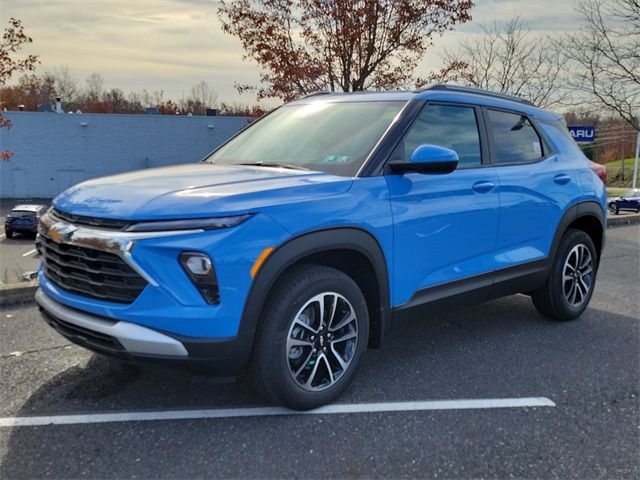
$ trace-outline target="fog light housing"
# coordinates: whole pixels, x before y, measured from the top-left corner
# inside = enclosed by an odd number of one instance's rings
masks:
[[[180,264],[194,285],[208,304],[220,304],[219,288],[214,266],[209,256],[203,253],[197,252],[182,252],[179,257]]]

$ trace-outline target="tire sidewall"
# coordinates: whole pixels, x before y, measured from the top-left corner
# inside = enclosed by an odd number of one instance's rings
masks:
[[[564,238],[557,255],[552,271],[552,288],[556,294],[556,307],[562,312],[564,317],[572,319],[576,318],[582,314],[589,304],[595,288],[597,275],[598,263],[598,258],[595,246],[591,238],[584,232],[577,230],[571,230]],[[564,287],[562,278],[564,266],[570,251],[578,244],[582,244],[586,246],[591,255],[593,268],[591,285],[587,297],[583,303],[578,306],[574,306],[569,303],[564,294]]]
[[[362,354],[366,349],[368,341],[369,319],[366,302],[363,295],[355,282],[349,277],[337,270],[324,267],[310,267],[302,274],[311,278],[317,272],[313,282],[284,283],[278,291],[289,299],[284,306],[273,302],[267,307],[264,322],[273,322],[273,328],[264,331],[266,335],[260,335],[258,348],[262,354],[258,356],[263,361],[271,362],[272,377],[268,385],[264,385],[278,401],[292,408],[301,409],[309,409],[330,402],[342,394],[347,388],[357,372]],[[348,300],[355,312],[358,324],[358,337],[354,357],[349,367],[335,385],[322,391],[314,392],[306,390],[299,385],[290,374],[286,351],[286,341],[293,319],[303,305],[313,297],[324,292],[336,292]]]

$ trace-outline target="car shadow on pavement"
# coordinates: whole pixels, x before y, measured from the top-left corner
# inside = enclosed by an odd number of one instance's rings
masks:
[[[428,320],[405,321],[396,325],[384,349],[367,353],[356,381],[340,402],[368,402],[466,398],[493,398],[515,396],[548,396],[560,404],[570,395],[587,390],[594,395],[594,405],[612,401],[610,397],[636,395],[625,390],[638,384],[639,369],[632,366],[638,354],[637,319],[589,308],[579,321],[559,323],[545,320],[533,310],[529,299],[523,296],[514,296]],[[15,416],[27,416],[144,410],[239,407],[263,404],[246,378],[230,385],[211,385],[136,367],[108,357],[92,354],[85,366],[75,365],[56,375],[34,391]],[[41,455],[50,459],[56,450],[67,448],[54,442],[56,428],[75,428],[80,433],[85,426],[78,425],[65,427],[18,427],[10,430],[4,462],[0,467],[0,478],[42,477],[46,472],[34,471],[28,459]],[[63,465],[57,465],[55,475],[67,476]],[[114,424],[113,429],[133,428],[124,424]],[[55,352],[60,355],[70,351],[62,349]]]
[[[580,368],[605,369],[617,358],[627,362],[625,370],[634,362],[620,347],[627,342],[629,352],[637,353],[637,319],[590,308],[579,321],[557,322],[547,320],[535,312],[528,297],[520,295],[490,302],[450,314],[427,319],[417,318],[396,323],[382,350],[367,351],[354,384],[340,400],[346,402],[400,401],[409,399],[472,398],[496,396],[545,394],[549,382],[562,382],[564,375],[577,375]],[[35,390],[17,415],[43,415],[151,409],[199,408],[218,408],[265,405],[265,401],[259,397],[247,375],[230,384],[215,384],[215,380],[130,364],[117,359],[93,353],[85,363],[87,351],[74,346],[70,348],[50,351],[48,355],[58,355],[57,364],[75,363],[72,367],[58,373]]]

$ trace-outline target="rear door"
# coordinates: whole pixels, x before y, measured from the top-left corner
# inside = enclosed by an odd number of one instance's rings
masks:
[[[518,112],[486,108],[484,112],[490,140],[492,159],[498,178],[501,209],[495,261],[498,269],[519,265],[547,257],[557,227],[564,212],[580,194],[580,188],[570,159],[552,151],[529,118]]]
[[[429,103],[422,110],[391,155],[390,161],[407,161],[416,148],[424,144],[432,144],[454,149],[461,160],[456,171],[448,174],[405,173],[397,174],[387,173],[385,177],[390,194],[394,224],[394,250],[393,291],[394,305],[420,303],[435,290],[430,288],[439,285],[446,287],[437,290],[444,296],[449,294],[447,285],[489,272],[495,267],[493,257],[497,234],[499,200],[497,192],[497,178],[493,168],[483,162],[488,156],[480,108],[468,105]],[[489,285],[488,275],[484,280]]]

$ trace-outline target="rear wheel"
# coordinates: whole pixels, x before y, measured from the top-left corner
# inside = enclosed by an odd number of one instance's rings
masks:
[[[252,364],[252,369],[259,387],[265,396],[273,401],[294,409],[311,409],[332,401],[342,394],[350,384],[357,370],[361,356],[367,345],[369,328],[368,313],[365,299],[357,285],[351,278],[336,269],[320,266],[305,265],[294,268],[279,281],[265,310],[256,341]]]
[[[11,239],[13,238],[14,232],[9,230],[7,230],[6,232],[5,230],[6,238]]]
[[[580,316],[586,308],[592,295],[595,284],[597,265],[597,253],[592,239],[583,231],[571,229],[566,232],[561,241],[557,253],[545,284],[542,288],[532,293],[532,300],[538,312],[549,318],[557,320],[571,320]]]
[[[619,211],[619,209],[616,203],[611,203],[609,206],[609,211],[614,215],[618,215]]]

